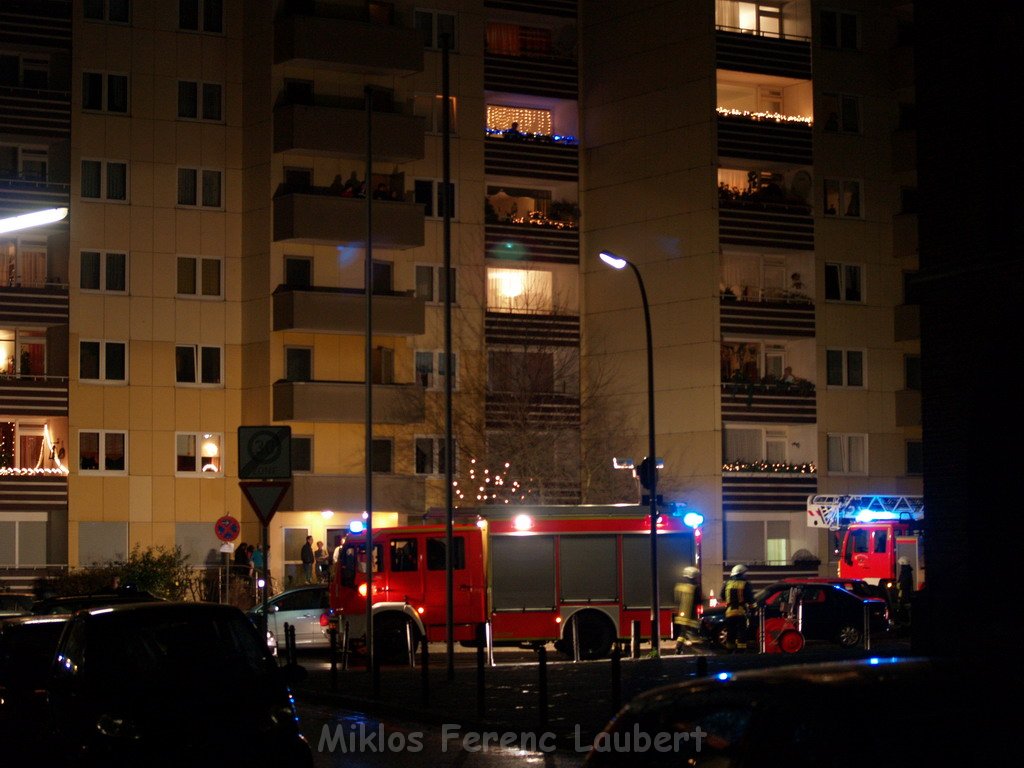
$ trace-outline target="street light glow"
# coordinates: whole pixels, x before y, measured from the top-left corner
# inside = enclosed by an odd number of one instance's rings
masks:
[[[610,266],[618,270],[624,269],[628,263],[626,259],[619,257],[613,253],[608,251],[602,251],[599,255],[602,261],[603,261]]]
[[[0,234],[52,223],[64,219],[68,213],[68,207],[55,208],[42,210],[0,219]]]

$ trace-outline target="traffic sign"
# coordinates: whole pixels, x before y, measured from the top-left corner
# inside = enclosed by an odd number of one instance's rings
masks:
[[[227,515],[218,519],[215,524],[215,532],[218,539],[224,542],[231,542],[238,538],[240,531],[240,525],[238,520],[233,517]]]
[[[243,493],[253,509],[256,515],[263,525],[267,527],[291,485],[291,481],[281,480],[273,480],[271,481],[240,481],[239,484]]]
[[[292,475],[290,446],[291,430],[290,426],[240,426],[238,431],[239,470],[238,477],[243,480],[254,479],[290,479]]]

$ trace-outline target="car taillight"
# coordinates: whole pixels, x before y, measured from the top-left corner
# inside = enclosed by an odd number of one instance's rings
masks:
[[[358,590],[359,595],[363,597],[367,596],[367,585],[364,583],[359,585]]]
[[[319,621],[320,627],[325,627],[329,626],[331,616],[330,612],[325,612],[320,615]]]
[[[702,618],[704,612],[704,608],[702,604],[698,604],[696,610],[696,614],[698,618]]]

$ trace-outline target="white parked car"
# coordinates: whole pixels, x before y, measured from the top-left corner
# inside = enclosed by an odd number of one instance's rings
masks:
[[[297,649],[310,648],[329,648],[329,639],[323,631],[320,621],[321,615],[329,610],[328,584],[311,584],[290,589],[270,598],[268,602],[268,646],[275,651],[283,651],[285,644],[285,623],[295,627],[295,643]],[[258,625],[264,607],[260,602],[248,612],[250,619]]]

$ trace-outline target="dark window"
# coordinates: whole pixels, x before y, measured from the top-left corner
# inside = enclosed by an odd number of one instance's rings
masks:
[[[291,347],[286,349],[286,378],[288,381],[299,382],[312,380],[312,350],[308,348],[301,348]]]
[[[100,290],[100,253],[89,251],[81,251],[81,270],[80,287],[85,290]]]
[[[126,254],[122,253],[107,253],[105,274],[106,282],[105,289],[109,291],[115,291],[124,292],[126,289]]]
[[[389,544],[390,556],[390,570],[399,572],[416,571],[418,568],[417,543],[415,539],[392,539]]]
[[[178,168],[178,192],[177,201],[179,205],[194,206],[197,204],[197,170],[192,168]]]
[[[427,570],[446,570],[445,555],[447,548],[446,539],[440,538],[429,538],[427,542]],[[457,535],[453,540],[453,553],[452,564],[453,570],[465,569],[465,538]]]
[[[371,471],[375,472],[386,473],[392,472],[392,459],[393,445],[391,439],[372,439],[371,456]]]
[[[284,181],[287,186],[294,189],[308,189],[312,184],[313,174],[312,169],[304,168],[284,168]]]
[[[920,288],[918,282],[918,273],[914,272],[903,272],[903,303],[906,305],[917,305],[921,303],[920,294]]]
[[[308,288],[312,286],[312,259],[293,257],[285,257],[285,281],[287,286],[293,288]]]
[[[126,349],[124,344],[116,343],[107,343],[105,346],[105,378],[108,380],[120,381],[126,378],[125,373],[126,369],[125,360]]]
[[[289,104],[313,105],[314,101],[314,81],[286,79],[284,85],[284,93],[285,101]]]
[[[126,163],[109,162],[106,165],[107,180],[106,187],[107,199],[112,200],[127,200],[127,167]]]
[[[887,550],[887,531],[883,530],[876,530],[874,537],[874,554],[884,554]]]
[[[79,374],[81,379],[89,379],[98,380],[100,377],[100,342],[80,342],[80,363]]]
[[[84,72],[82,77],[83,79],[83,87],[82,108],[89,110],[102,110],[103,106],[103,75],[99,73]]]
[[[100,20],[104,19],[104,0],[84,0],[83,7],[83,16],[88,19],[95,19]]]
[[[196,365],[194,348],[190,346],[178,346],[175,351],[176,353],[176,381],[180,383],[194,383],[196,380]]]
[[[214,33],[219,33],[223,31],[223,15],[222,0],[204,0],[203,5],[203,21],[204,31]]]
[[[834,386],[839,386],[843,385],[843,352],[840,350],[827,350],[826,354],[827,384]]]
[[[919,475],[923,474],[923,443],[919,441],[907,441],[906,447],[907,474],[914,475]]]
[[[434,216],[434,183],[429,180],[414,180],[414,201],[424,206],[424,215],[430,217]]]
[[[921,390],[921,360],[919,355],[904,355],[905,389],[918,391]]]
[[[825,298],[828,300],[841,300],[840,279],[840,272],[839,265],[829,264],[825,264]]]
[[[190,30],[197,31],[199,27],[199,10],[200,0],[179,0],[179,28],[185,30]]]
[[[220,85],[204,83],[202,87],[203,103],[203,112],[202,116],[204,120],[220,121],[222,118],[222,89]]]
[[[108,87],[107,100],[107,110],[110,112],[125,113],[128,111],[128,77],[123,75],[107,75],[107,82]]]
[[[113,22],[130,23],[130,0],[108,0],[108,20]]]
[[[221,351],[219,347],[202,347],[200,352],[201,358],[201,381],[205,384],[216,384],[221,382]]]
[[[221,172],[205,170],[202,173],[202,205],[205,207],[221,207]]]
[[[862,387],[864,384],[863,355],[862,351],[848,351],[846,355],[847,365],[847,386],[856,387]]]
[[[393,265],[391,262],[379,261],[374,261],[372,265],[372,292],[375,294],[387,295],[393,292]]]
[[[179,81],[178,86],[178,116],[184,118],[191,118],[193,119],[198,117],[198,84],[195,82],[183,81]]]
[[[312,437],[299,437],[293,436],[290,441],[292,470],[298,472],[308,472],[312,471]]]

